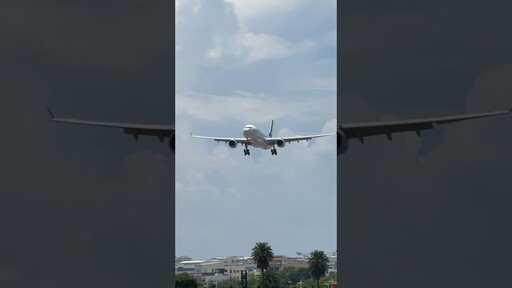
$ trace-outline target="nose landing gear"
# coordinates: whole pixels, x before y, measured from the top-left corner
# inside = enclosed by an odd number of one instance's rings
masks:
[[[249,145],[245,144],[245,149],[242,151],[244,151],[244,155],[246,156],[250,156],[250,152],[248,148],[248,146]]]

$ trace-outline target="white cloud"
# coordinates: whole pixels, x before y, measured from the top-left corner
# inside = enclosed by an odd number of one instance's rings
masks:
[[[198,120],[209,121],[238,121],[238,123],[268,123],[272,120],[278,120],[282,118],[289,118],[300,123],[307,122],[315,119],[319,119],[320,115],[327,113],[331,117],[335,117],[335,108],[329,105],[335,105],[336,96],[324,97],[290,97],[286,98],[267,95],[254,95],[243,93],[245,94],[228,96],[199,94],[193,95],[179,94],[176,98],[176,118],[187,117],[191,117]]]
[[[249,33],[242,34],[238,40],[241,47],[246,52],[241,54],[243,57],[242,63],[246,64],[249,63],[262,60],[276,58],[283,58],[293,56],[298,54],[307,53],[315,47],[314,41],[309,40],[305,40],[298,43],[290,43],[274,35],[258,34]]]
[[[254,9],[261,12],[270,11],[277,17],[285,17],[285,12],[294,7],[308,8],[303,1],[271,1],[265,4],[258,1],[246,1],[254,4],[245,4],[215,0],[208,1],[196,0],[183,0],[177,3],[176,18],[176,39],[177,53],[176,66],[181,68],[176,73],[176,81],[182,85],[177,88],[181,91],[190,91],[219,85],[209,84],[212,78],[203,73],[205,69],[217,69],[215,77],[219,77],[224,73],[231,73],[239,69],[250,70],[238,67],[275,59],[286,59],[292,57],[298,61],[308,61],[311,67],[318,66],[314,63],[326,59],[317,53],[326,53],[328,59],[335,60],[335,41],[332,36],[336,34],[333,26],[329,30],[313,29],[303,36],[288,39],[286,31],[273,34],[270,28],[265,31],[254,31],[243,24],[238,5],[249,5],[248,11]],[[258,70],[265,74],[265,69],[275,68],[261,66]],[[327,53],[321,49],[326,47],[332,47]],[[320,87],[326,87],[318,84],[318,80],[313,85]],[[276,65],[271,60],[267,65]],[[317,17],[327,18],[324,14]],[[276,12],[273,7],[279,7]],[[314,21],[314,17],[308,20]]]
[[[196,0],[187,0],[177,4],[177,45],[187,49],[187,46],[206,49],[213,46],[202,54],[207,58],[219,59],[223,57],[225,61],[231,61],[235,60],[242,64],[245,64],[270,58],[275,58],[288,57],[295,54],[305,52],[313,46],[312,41],[303,41],[299,43],[290,43],[274,35],[258,33],[253,33],[244,29],[240,28],[237,16],[229,5],[222,1],[209,1],[207,7],[203,7],[203,2]],[[197,28],[193,30],[189,28]],[[207,11],[209,7],[211,10]],[[187,33],[191,35],[182,34]]]
[[[244,65],[263,60],[285,58],[294,56],[310,52],[316,47],[316,43],[312,40],[305,40],[294,43],[285,40],[277,36],[262,33],[256,34],[249,31],[240,31],[237,33],[228,35],[221,33],[213,33],[210,40],[212,48],[204,53],[204,57],[210,59],[214,59],[218,65],[229,63],[230,66],[237,65]]]
[[[238,16],[242,21],[247,21],[254,18],[265,16],[269,14],[282,14],[287,12],[293,9],[305,1],[291,0],[282,0],[278,1],[272,0],[260,0],[256,1],[238,0],[226,0],[226,2],[232,3],[235,5],[235,9]]]
[[[261,32],[251,26],[269,15],[285,18],[288,12],[304,9],[307,1],[219,1],[181,0],[177,11],[176,44],[180,51],[176,61],[176,124],[178,128],[176,137],[176,253],[204,258],[219,255],[248,254],[254,242],[261,239],[260,229],[263,222],[273,233],[266,239],[272,246],[290,250],[278,252],[293,254],[297,251],[319,249],[336,250],[336,219],[335,215],[336,177],[335,137],[326,137],[307,142],[291,143],[278,150],[278,156],[271,156],[270,151],[251,148],[251,156],[244,156],[241,146],[231,150],[226,144],[190,137],[189,132],[209,136],[242,137],[242,126],[249,123],[257,125],[263,132],[267,132],[270,121],[274,120],[274,136],[289,136],[334,132],[336,121],[336,78],[335,48],[332,44],[332,30],[336,27],[321,27],[302,37],[297,29],[294,37],[288,37],[292,31],[273,32],[271,28]],[[321,238],[305,235],[304,230],[314,231],[326,236]],[[317,225],[318,219],[311,219],[310,212],[315,213],[324,225]],[[335,20],[335,8],[329,16]],[[252,25],[245,25],[249,17]],[[311,207],[311,203],[317,203],[319,207]],[[193,10],[200,3],[202,8]]]
[[[255,207],[270,205],[276,209],[285,209],[288,216],[300,221],[306,216],[303,212],[313,200],[309,194],[319,188],[323,191],[317,191],[314,198],[326,203],[334,203],[336,186],[335,137],[326,137],[307,142],[291,143],[278,150],[278,156],[271,156],[269,151],[263,151],[252,148],[250,157],[242,155],[242,147],[231,149],[225,144],[203,139],[192,138],[188,133],[193,128],[213,136],[240,137],[242,126],[246,123],[235,119],[247,117],[244,113],[256,106],[256,111],[272,103],[276,105],[274,110],[284,121],[276,121],[274,135],[279,136],[301,135],[334,132],[336,127],[336,118],[325,118],[316,126],[297,124],[290,120],[295,113],[315,105],[324,111],[321,115],[335,115],[334,105],[316,98],[295,101],[261,96],[208,96],[202,95],[197,98],[180,96],[177,103],[176,109],[182,113],[177,115],[177,126],[183,129],[177,130],[176,151],[176,201],[184,209],[203,209],[203,204],[216,207],[220,210],[235,209],[236,213],[215,213],[214,217],[220,221],[229,221],[238,213],[251,213],[247,210],[238,211],[244,206]],[[335,249],[335,231],[325,232],[325,236],[331,234],[331,238],[324,240],[325,249]],[[291,250],[318,243],[304,239],[291,246]],[[210,225],[198,219],[183,219],[183,225]],[[180,254],[187,254],[185,242],[192,240],[178,239]],[[243,112],[235,116],[226,113],[227,107],[240,108]],[[239,254],[244,251],[239,251],[241,242],[232,247],[233,254]],[[329,212],[335,215],[335,206],[320,208]],[[269,241],[279,243],[283,237],[270,237]],[[301,232],[297,231],[285,237],[300,237]],[[226,237],[218,237],[218,246],[226,241]],[[335,216],[325,223],[335,226]],[[229,228],[219,228],[219,233],[229,233]],[[229,249],[216,250],[216,254],[228,253]],[[277,227],[285,224],[277,221],[269,227]],[[226,129],[226,124],[231,122],[236,129]],[[247,236],[256,237],[257,231],[247,232]],[[268,214],[273,219],[278,216],[274,210]],[[304,225],[292,221],[285,225]],[[257,116],[269,117],[265,112]],[[249,222],[258,225],[255,218]],[[266,131],[267,127],[262,125],[261,130]],[[243,215],[252,219],[255,215]],[[206,117],[208,109],[212,113]]]

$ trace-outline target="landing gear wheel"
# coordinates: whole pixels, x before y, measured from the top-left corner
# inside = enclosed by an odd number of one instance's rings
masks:
[[[277,149],[273,148],[272,150],[271,148],[271,155],[277,155]]]
[[[245,144],[244,155],[246,156],[250,156],[250,152],[248,148],[248,144],[246,142]]]

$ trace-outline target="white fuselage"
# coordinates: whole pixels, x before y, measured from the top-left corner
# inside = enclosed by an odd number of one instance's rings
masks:
[[[250,140],[252,146],[254,147],[263,149],[267,150],[273,147],[271,146],[273,145],[268,145],[266,141],[266,139],[270,137],[259,130],[253,125],[246,125],[243,129],[243,133],[244,137]]]

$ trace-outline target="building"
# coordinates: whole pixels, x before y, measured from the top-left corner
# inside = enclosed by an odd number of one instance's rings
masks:
[[[334,272],[335,274],[337,271],[337,257],[335,256],[331,256],[327,258],[329,258],[328,269],[328,273]]]
[[[197,265],[198,265],[205,262],[205,260],[186,260],[184,261],[183,261],[175,263],[175,270],[176,274],[183,273],[187,273],[191,274],[197,272],[197,268],[196,270]]]
[[[303,268],[307,268],[309,266],[304,258],[286,258],[286,262],[284,263],[283,264],[283,269],[289,267]]]

